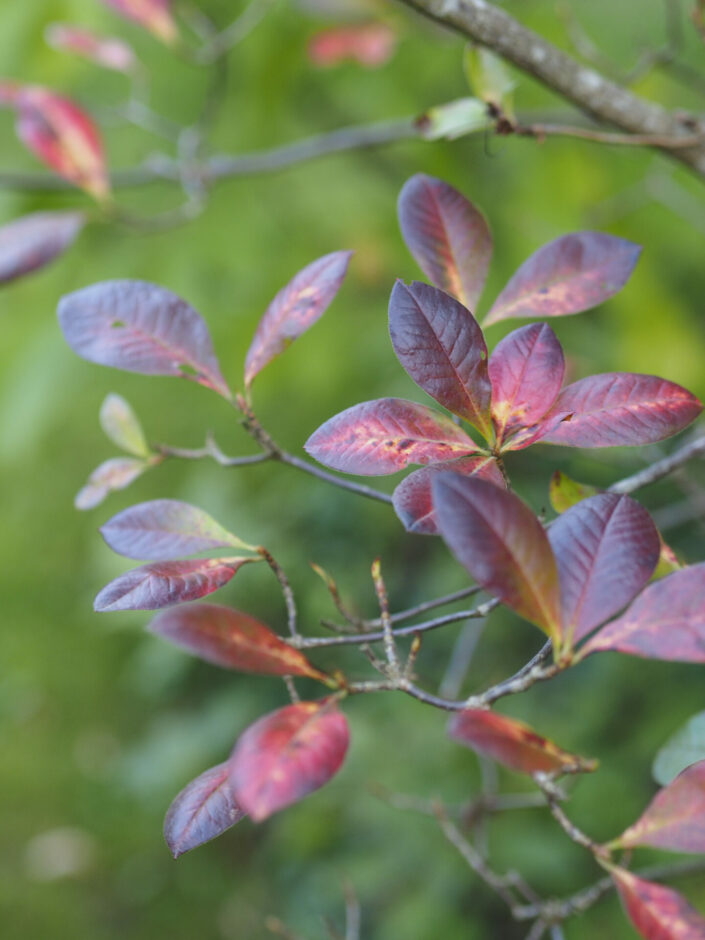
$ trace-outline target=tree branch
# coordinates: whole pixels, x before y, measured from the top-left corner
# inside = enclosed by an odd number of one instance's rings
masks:
[[[627,494],[661,479],[675,471],[692,459],[705,456],[705,436],[695,439],[668,456],[637,473],[614,483],[608,488],[612,493]]]

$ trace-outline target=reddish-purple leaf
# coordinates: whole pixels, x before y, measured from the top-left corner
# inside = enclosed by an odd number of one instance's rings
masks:
[[[104,4],[112,8],[126,18],[138,23],[162,41],[168,44],[172,44],[178,39],[178,30],[171,11],[172,4],[171,0],[101,0]]]
[[[411,253],[426,276],[438,287],[453,295],[471,310],[475,308],[484,286],[492,254],[492,238],[484,217],[461,193],[445,182],[423,174],[417,174],[407,181],[401,191],[398,204],[399,221],[403,237]]]
[[[98,283],[65,296],[59,303],[58,311],[59,321],[67,342],[78,355],[92,362],[125,370],[145,374],[185,377],[214,390],[226,398],[230,398],[230,392],[221,374],[206,324],[202,318],[189,304],[167,289],[143,281],[117,280]]]
[[[646,658],[691,662],[705,662],[705,563],[687,567],[649,585],[621,617],[601,629],[581,650],[581,657],[600,651],[617,651]]]
[[[62,253],[72,244],[86,221],[83,213],[71,211],[58,211],[56,212],[37,212],[20,218],[0,227],[0,284],[13,280],[45,266]]]
[[[246,613],[222,606],[207,604],[196,604],[164,611],[156,616],[149,625],[148,629],[207,662],[230,669],[272,675],[295,675],[324,680],[328,677],[313,666],[302,653],[286,643],[263,623]]]
[[[606,373],[587,377],[564,388],[551,410],[551,414],[571,412],[570,420],[564,421],[543,437],[544,442],[579,447],[598,447],[647,444],[656,442],[675,434],[689,425],[702,412],[702,405],[689,391],[674,383],[655,376],[627,373]]]
[[[332,699],[319,702],[302,702],[288,706],[265,716],[249,727],[237,741],[230,763],[230,779],[236,799],[254,821],[261,821],[277,811],[301,799],[322,786],[338,771],[344,759],[349,743],[349,733],[346,719]]]
[[[572,420],[572,414],[568,412],[552,412],[535,425],[517,430],[512,435],[508,441],[503,444],[502,451],[515,451],[524,449],[545,438],[562,423]]]
[[[245,369],[245,383],[248,388],[257,374],[273,359],[281,353],[320,318],[335,297],[344,279],[352,252],[348,251],[337,251],[319,258],[300,271],[273,299],[259,323],[246,358]]]
[[[523,263],[500,294],[484,321],[484,325],[515,317],[552,317],[578,313],[591,308],[611,297],[621,289],[629,278],[641,252],[640,246],[619,238],[598,232],[578,232],[561,237],[543,246]]]
[[[477,451],[477,445],[450,418],[428,407],[401,399],[388,398],[358,404],[329,419],[306,441],[305,450],[318,461],[337,470],[360,475],[381,475],[393,473],[411,464],[427,464],[467,455]]]
[[[705,760],[691,765],[684,770],[669,784],[658,792],[638,821],[630,827],[617,839],[610,843],[611,847],[626,849],[644,845],[680,852],[705,853]]]
[[[553,772],[568,768],[589,771],[596,769],[596,763],[564,751],[549,740],[539,735],[524,723],[485,709],[469,709],[453,714],[448,725],[448,733],[451,738],[512,769],[524,773]]]
[[[347,61],[351,61],[368,68],[376,68],[386,63],[393,54],[397,40],[396,33],[385,23],[364,23],[353,25],[327,28],[315,34],[308,43],[308,54],[311,61],[318,67],[329,67],[338,65]]]
[[[248,550],[249,546],[220,525],[205,511],[184,502],[168,499],[159,499],[135,505],[124,510],[105,523],[100,530],[107,544],[116,552],[129,558],[158,561],[175,559],[179,557],[213,549],[227,547]]]
[[[138,64],[132,47],[120,39],[99,36],[86,29],[68,24],[55,23],[49,25],[44,33],[48,44],[57,50],[75,54],[96,64],[112,70],[128,73]]]
[[[602,493],[584,500],[566,511],[549,527],[548,536],[558,567],[561,589],[564,642],[569,648],[632,601],[649,580],[658,562],[660,551],[659,534],[648,512],[630,497],[611,493]]]
[[[230,581],[240,567],[249,562],[257,560],[250,557],[233,557],[226,558],[160,562],[137,568],[127,572],[111,582],[99,592],[94,602],[94,610],[99,611],[136,610],[153,610],[200,598],[213,592]]]
[[[448,473],[436,477],[431,484],[439,532],[455,555],[477,582],[522,616],[543,629],[556,644],[561,638],[560,593],[557,566],[545,530],[533,513],[518,497],[486,481]]]
[[[515,429],[528,427],[537,424],[554,404],[562,385],[565,369],[565,363],[562,348],[553,330],[546,323],[537,323],[517,329],[501,340],[490,357],[488,367],[492,390],[492,415],[499,443]]]
[[[84,510],[92,509],[101,503],[110,492],[123,489],[130,485],[133,481],[149,468],[150,464],[142,459],[120,457],[110,459],[99,465],[91,474],[87,483],[75,497],[74,504],[77,509]]]
[[[240,821],[246,815],[234,799],[229,779],[229,764],[225,762],[207,770],[192,781],[178,794],[168,809],[164,823],[164,837],[175,860],[186,852],[202,845],[220,835]]]
[[[437,535],[438,531],[432,499],[431,482],[438,473],[452,471],[469,476],[477,476],[501,487],[505,487],[505,482],[494,458],[485,456],[471,456],[429,465],[412,472],[397,486],[393,494],[393,506],[398,516],[408,531],[418,534]]]
[[[467,419],[487,437],[491,437],[490,399],[491,393],[487,362],[487,349],[482,332],[471,313],[460,303],[448,294],[423,282],[414,282],[408,286],[397,280],[391,295],[389,307],[389,326],[392,343],[402,366],[417,384],[447,409]]]
[[[677,892],[662,885],[644,880],[621,868],[610,866],[609,870],[616,886],[627,915],[638,932],[647,940],[702,940],[705,936],[705,919]]]

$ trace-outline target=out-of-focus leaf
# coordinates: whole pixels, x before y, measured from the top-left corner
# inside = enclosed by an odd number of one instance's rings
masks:
[[[153,610],[201,598],[215,591],[230,581],[243,564],[259,560],[251,557],[231,557],[225,558],[159,562],[131,570],[111,582],[98,593],[93,607],[97,611],[140,610]]]
[[[395,489],[393,495],[393,507],[407,531],[419,534],[437,535],[438,529],[432,499],[431,482],[438,473],[451,471],[470,476],[477,476],[501,487],[505,487],[505,482],[494,458],[481,455],[460,458],[435,464],[413,471]]]
[[[602,493],[579,502],[557,518],[549,528],[548,536],[558,567],[561,589],[563,630],[566,645],[570,647],[631,602],[649,580],[658,562],[660,551],[659,534],[648,512],[638,503],[629,497],[612,493]]]
[[[588,484],[584,484],[574,480],[560,471],[555,471],[551,478],[549,489],[549,498],[552,507],[557,513],[561,514],[583,500],[598,494],[598,488]]]
[[[248,388],[257,374],[273,359],[281,353],[320,318],[335,297],[344,279],[352,252],[346,251],[337,251],[319,258],[300,271],[273,299],[259,323],[245,361],[245,383]]]
[[[449,473],[436,476],[431,483],[438,530],[455,555],[477,582],[522,616],[544,630],[556,645],[561,637],[560,591],[557,566],[545,530],[531,510],[514,495],[484,480]]]
[[[230,779],[236,799],[254,821],[261,821],[277,811],[301,799],[322,786],[338,771],[343,762],[349,743],[349,733],[346,719],[332,700],[319,702],[303,702],[291,705],[266,715],[249,727],[237,741],[230,763]]]
[[[447,409],[466,419],[488,438],[493,434],[490,413],[491,386],[488,374],[487,349],[482,332],[471,313],[458,301],[443,291],[421,282],[413,282],[409,287],[398,280],[391,294],[389,306],[389,330],[394,349],[404,369],[419,386]]]
[[[640,818],[619,837],[610,843],[611,847],[626,849],[644,845],[680,852],[705,853],[705,761],[700,761],[685,769],[669,784],[658,792]]]
[[[138,64],[133,49],[123,40],[112,37],[101,37],[86,29],[69,24],[53,23],[48,26],[45,32],[45,37],[48,44],[59,51],[75,54],[105,68],[125,73],[129,73]]]
[[[328,677],[313,666],[302,653],[286,643],[263,623],[250,615],[230,608],[205,603],[177,608],[160,613],[150,623],[148,629],[198,657],[216,665],[235,670],[272,675],[295,675],[324,680]]]
[[[319,31],[308,42],[308,54],[312,63],[318,67],[327,68],[351,61],[367,68],[376,68],[385,64],[392,56],[395,50],[397,39],[396,34],[388,25],[381,23],[362,24],[333,27]]]
[[[488,129],[492,127],[493,121],[488,112],[486,103],[478,98],[467,97],[458,99],[433,107],[416,119],[416,125],[421,136],[427,140],[437,140],[441,139],[454,140],[469,134]]]
[[[674,778],[692,764],[705,760],[705,710],[689,718],[685,725],[676,732],[658,752],[653,764],[652,771],[655,780],[663,786],[669,785]]]
[[[192,781],[178,794],[168,809],[164,823],[164,837],[174,859],[220,835],[241,820],[246,815],[234,799],[229,779],[229,766],[226,762],[207,770]]]
[[[73,102],[43,87],[27,85],[21,87],[14,102],[17,114],[16,128],[19,138],[33,153],[56,173],[87,192],[98,200],[104,200],[109,196],[110,188],[102,141],[98,130],[91,118]]]
[[[464,65],[465,73],[471,88],[477,97],[483,101],[492,104],[505,116],[511,118],[513,114],[512,101],[512,93],[516,85],[503,59],[488,49],[480,46],[467,45],[464,56]]]
[[[705,662],[705,563],[687,567],[649,585],[621,617],[606,625],[586,643],[581,652],[582,657],[600,651],[611,650],[647,658],[670,661]]]
[[[74,504],[77,509],[84,510],[92,509],[101,503],[111,491],[124,489],[138,477],[149,468],[150,464],[142,459],[120,457],[110,459],[99,465],[91,474],[87,483],[79,492],[75,498]]]
[[[185,502],[169,499],[159,499],[138,504],[124,510],[105,523],[100,530],[107,544],[116,552],[129,558],[158,561],[173,560],[182,556],[213,549],[227,547],[248,550],[253,548],[220,525],[206,512]]]
[[[82,289],[61,298],[58,309],[59,321],[67,342],[78,355],[92,362],[143,374],[185,377],[214,390],[226,398],[230,398],[230,392],[222,376],[205,321],[190,305],[169,290],[147,282],[126,280],[105,281]]]
[[[124,17],[138,23],[162,41],[168,44],[172,44],[178,39],[178,29],[172,14],[172,0],[101,0],[104,4],[110,7]]]
[[[471,310],[475,309],[485,283],[492,254],[492,237],[483,215],[456,189],[443,181],[418,173],[407,181],[401,191],[398,203],[399,222],[405,243],[425,275],[438,287],[453,295]]]
[[[151,457],[151,452],[140,423],[129,403],[120,395],[111,392],[104,400],[101,407],[99,416],[101,427],[108,438],[121,449],[135,456],[146,458]]]
[[[647,940],[701,940],[705,935],[705,920],[679,893],[662,885],[644,880],[621,868],[610,866],[609,870],[616,886],[626,913],[637,931]]]
[[[19,83],[5,80],[7,81],[0,81],[0,107],[4,107],[9,106],[14,107],[16,103],[21,87]]]
[[[494,303],[484,322],[485,326],[505,319],[517,317],[549,317],[580,313],[601,303],[619,291],[629,278],[640,254],[641,247],[623,239],[597,232],[579,232],[563,236],[543,246],[521,265]]]
[[[596,769],[596,762],[582,758],[564,751],[549,740],[539,735],[524,723],[485,709],[468,709],[452,715],[448,725],[448,733],[451,738],[512,769],[523,773],[552,772],[567,768],[589,771]]]
[[[550,413],[570,412],[572,416],[543,437],[544,442],[579,447],[596,447],[642,445],[659,441],[679,432],[689,425],[702,412],[702,404],[689,391],[674,383],[655,376],[630,373],[605,373],[587,377],[568,386],[561,391]]]
[[[14,220],[0,227],[0,284],[9,282],[45,266],[69,248],[85,224],[85,217],[81,212],[69,211],[58,211],[54,212],[36,212]]]
[[[553,330],[546,323],[537,323],[517,329],[500,341],[490,357],[488,367],[492,390],[492,415],[499,442],[517,428],[535,425],[549,410],[558,396],[564,378],[565,364],[562,348]]]
[[[423,405],[400,399],[389,398],[365,402],[351,407],[325,422],[306,442],[305,448],[310,455],[320,462],[337,470],[360,475],[381,475],[393,473],[413,463],[426,464],[468,455],[477,451],[477,445],[451,420],[444,415]]]

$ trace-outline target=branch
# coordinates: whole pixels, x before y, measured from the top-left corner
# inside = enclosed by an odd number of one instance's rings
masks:
[[[692,459],[705,456],[705,436],[695,439],[670,455],[635,474],[614,483],[608,489],[612,492],[623,494],[627,494],[661,479],[679,468]]]

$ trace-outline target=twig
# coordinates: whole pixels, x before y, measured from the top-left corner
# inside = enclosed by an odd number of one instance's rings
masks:
[[[286,605],[288,617],[288,627],[292,640],[297,640],[301,638],[297,628],[297,613],[295,599],[293,591],[286,575],[281,567],[268,550],[262,546],[257,547],[258,554],[265,560],[279,582]]]
[[[361,922],[361,909],[351,881],[345,880],[344,887],[346,917],[345,940],[359,940],[360,936]]]
[[[519,136],[532,137],[539,139],[551,136],[560,136],[581,139],[601,144],[625,146],[650,147],[665,149],[691,148],[705,143],[705,133],[698,133],[675,137],[671,135],[665,136],[650,134],[622,133],[610,132],[576,126],[553,124],[536,124],[526,125],[516,124],[509,133],[515,133]]]
[[[611,492],[626,494],[648,485],[661,479],[694,458],[705,457],[705,436],[697,438],[679,449],[669,456],[662,459],[641,471],[614,483],[608,488]]]
[[[371,573],[379,605],[383,630],[383,638],[385,653],[389,669],[388,670],[390,677],[395,678],[401,675],[400,665],[396,648],[395,639],[389,614],[388,598],[385,584],[382,577],[380,560],[376,559],[372,566]]]

